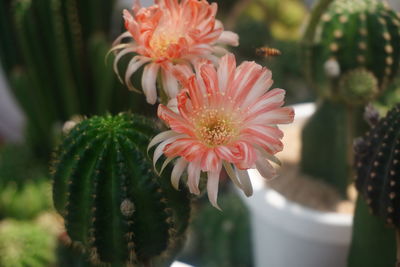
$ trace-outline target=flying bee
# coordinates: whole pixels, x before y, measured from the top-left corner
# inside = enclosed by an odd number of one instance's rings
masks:
[[[264,58],[271,57],[280,56],[282,54],[281,51],[275,48],[265,47],[261,47],[256,49],[256,55],[262,57],[266,57]]]

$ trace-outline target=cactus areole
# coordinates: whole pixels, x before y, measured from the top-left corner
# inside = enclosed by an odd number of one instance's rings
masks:
[[[168,177],[158,177],[153,171],[151,162],[147,157],[145,149],[151,137],[156,134],[151,122],[141,117],[127,114],[121,114],[116,116],[94,117],[80,123],[71,130],[59,148],[53,164],[54,172],[53,198],[56,209],[64,218],[67,232],[74,244],[89,256],[92,263],[102,263],[120,266],[163,266],[171,261],[182,244],[183,235],[188,223],[190,207],[187,192],[183,190],[177,191],[171,187]]]
[[[381,89],[387,86],[396,74],[398,70],[400,59],[400,17],[396,12],[389,8],[387,4],[383,2],[375,0],[335,0],[330,5],[319,21],[312,41],[312,47],[308,55],[311,65],[309,69],[313,82],[319,87],[325,88],[330,87],[330,81],[336,77],[338,78],[349,71],[362,68],[373,73],[378,81],[379,86]],[[328,91],[323,93],[329,95],[337,92],[330,92]]]

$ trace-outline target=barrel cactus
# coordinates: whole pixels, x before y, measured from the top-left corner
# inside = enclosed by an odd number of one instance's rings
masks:
[[[399,237],[400,215],[399,209],[400,167],[400,106],[399,104],[389,112],[386,117],[372,123],[372,127],[363,137],[358,139],[355,143],[355,164],[356,174],[355,181],[356,187],[360,195],[357,204],[354,222],[353,238],[349,261],[349,267],[363,266],[367,267],[380,266],[394,266],[396,256],[395,247],[395,231],[387,227],[388,225],[397,229],[397,237]],[[400,239],[397,238],[397,250],[400,251]],[[371,213],[379,217],[371,216]]]
[[[307,72],[311,85],[316,88],[318,99],[317,111],[307,124],[303,132],[303,139],[301,168],[303,172],[333,185],[345,198],[348,185],[352,180],[352,174],[353,156],[352,145],[354,137],[360,135],[367,127],[363,119],[364,106],[376,99],[379,95],[392,81],[398,70],[400,62],[400,19],[397,13],[389,8],[387,4],[376,0],[320,0],[313,12],[304,40],[304,54],[307,67]]]
[[[389,8],[387,4],[376,0],[335,0],[329,6],[322,16],[318,24],[313,40],[313,45],[309,55],[311,64],[310,73],[315,83],[322,87],[330,86],[331,76],[336,76],[340,79],[341,75],[358,68],[363,68],[370,71],[377,79],[380,87],[383,88],[393,79],[397,72],[400,60],[400,47],[398,44],[400,41],[400,18],[396,12]],[[337,64],[339,71],[338,73],[332,72],[333,64]],[[337,93],[336,91],[325,92],[329,94]],[[325,65],[325,69],[320,67]],[[329,88],[333,90],[336,88]]]
[[[387,224],[400,228],[400,203],[398,202],[400,191],[400,105],[398,105],[390,111],[386,117],[382,119],[368,132],[364,138],[360,139],[355,147],[357,153],[356,154],[355,164],[357,172],[356,181],[356,187],[360,193],[366,200],[373,214],[377,215],[384,218]]]
[[[172,188],[169,177],[158,177],[152,168],[151,162],[147,157],[146,150],[150,137],[156,133],[151,121],[131,114],[121,114],[116,116],[93,117],[75,126],[68,134],[58,150],[53,166],[54,172],[53,198],[56,209],[64,218],[67,232],[75,247],[79,247],[90,256],[90,261],[96,264],[105,263],[116,265],[143,266],[168,264],[179,250],[183,240],[183,235],[188,224],[190,208],[188,195],[185,190],[177,191]]]

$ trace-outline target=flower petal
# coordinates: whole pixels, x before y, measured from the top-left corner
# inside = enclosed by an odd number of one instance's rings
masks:
[[[239,37],[236,33],[229,31],[223,31],[217,41],[217,43],[230,45],[231,46],[235,46],[235,47],[239,45]]]
[[[253,189],[248,172],[247,170],[242,170],[237,168],[238,177],[242,185],[243,192],[244,192],[246,196],[251,196],[253,193]]]
[[[182,158],[179,158],[176,163],[172,171],[171,176],[171,183],[173,187],[177,190],[179,190],[179,182],[183,172],[187,166],[188,164],[189,163]]]
[[[233,183],[241,189],[243,190],[243,187],[238,178],[235,171],[232,166],[231,163],[229,163],[225,161],[223,161],[223,165],[228,175],[231,179]]]
[[[145,58],[140,56],[135,56],[135,57],[131,59],[128,65],[125,75],[125,82],[129,90],[135,91],[141,93],[141,92],[134,87],[131,81],[131,76],[144,64],[150,60],[149,58]]]
[[[188,164],[188,179],[187,184],[188,182],[189,191],[193,194],[199,195],[200,193],[200,191],[198,187],[200,178],[200,173],[201,169],[199,164],[197,163],[192,162]]]
[[[156,81],[159,68],[159,65],[155,63],[152,63],[147,65],[144,69],[142,79],[142,86],[146,99],[149,104],[155,104],[157,100],[157,92]]]
[[[156,164],[159,158],[163,155],[164,151],[164,148],[168,145],[172,143],[178,139],[179,137],[180,139],[180,135],[176,135],[178,136],[174,136],[168,139],[167,139],[157,146],[157,147],[154,152],[153,157],[153,167],[157,173]],[[174,158],[174,155],[170,156],[167,156]]]
[[[277,176],[276,171],[270,163],[266,160],[262,158],[258,158],[256,162],[256,166],[261,175],[268,180],[271,180]]]
[[[208,172],[207,187],[207,192],[210,203],[216,208],[220,210],[221,210],[217,203],[218,192],[219,180],[220,173],[220,169],[216,171],[212,171]]]
[[[147,154],[151,148],[152,147],[158,143],[162,142],[163,141],[172,137],[177,136],[180,134],[171,130],[167,131],[165,131],[158,134],[154,137],[153,138],[149,144],[147,148]]]
[[[181,133],[185,133],[190,136],[193,135],[193,130],[190,128],[191,126],[190,122],[186,121],[184,118],[167,107],[161,104],[158,106],[158,110],[157,114],[159,118],[166,122],[166,123],[170,128],[176,132]]]
[[[169,97],[170,99],[174,99],[178,93],[179,91],[179,85],[177,79],[172,75],[171,71],[170,71],[163,69],[162,70],[162,79],[161,77],[163,89]]]
[[[159,173],[160,176],[163,172],[163,171],[165,168],[175,157],[166,157],[168,158],[164,161]]]
[[[203,155],[201,162],[201,169],[206,172],[209,171],[215,171],[219,169],[221,169],[221,161],[217,155],[213,150],[207,150]]]

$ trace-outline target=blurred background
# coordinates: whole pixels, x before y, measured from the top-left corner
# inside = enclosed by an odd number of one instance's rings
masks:
[[[118,82],[112,68],[112,59],[104,60],[113,40],[123,31],[121,9],[131,7],[132,1],[95,0],[77,1],[0,0],[0,266],[83,266],[68,260],[74,258],[63,247],[65,240],[59,218],[54,214],[51,201],[51,184],[48,177],[48,162],[52,149],[57,143],[65,121],[87,116],[121,112],[129,109],[142,114],[155,114],[154,109],[143,103],[142,96],[131,92]],[[300,42],[313,0],[220,0],[218,15],[226,28],[239,34],[240,46],[231,50],[239,60],[253,60],[273,70],[274,87],[286,89],[287,93],[287,104],[310,102],[315,99],[314,90],[305,83]],[[248,210],[228,185],[222,185],[219,201],[224,214],[208,205],[208,200],[201,200],[196,204],[187,246],[179,259],[198,267],[253,266]],[[277,48],[282,54],[278,57],[267,57],[255,51],[261,47]],[[390,0],[392,7],[400,11],[400,1]],[[151,5],[152,1],[141,1],[145,5]],[[29,253],[33,247],[35,252]]]

